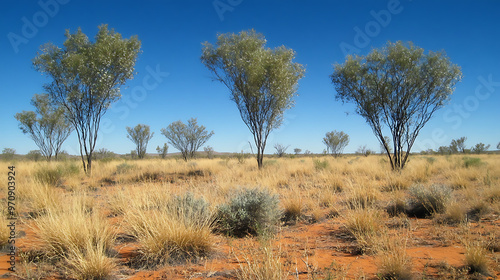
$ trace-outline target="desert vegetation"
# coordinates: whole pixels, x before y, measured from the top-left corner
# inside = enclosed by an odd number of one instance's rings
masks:
[[[117,277],[185,279],[203,279],[213,277],[220,279],[356,279],[360,278],[407,279],[473,279],[500,276],[499,234],[500,194],[500,155],[484,154],[472,157],[462,155],[440,156],[415,155],[411,157],[405,169],[393,173],[384,155],[304,156],[265,157],[261,169],[252,161],[240,161],[237,156],[198,158],[187,162],[181,157],[153,158],[138,160],[95,160],[93,176],[87,176],[76,159],[46,162],[24,161],[18,165],[18,198],[19,234],[16,243],[19,247],[17,276],[21,279],[30,278],[113,279]],[[1,231],[2,243],[8,238],[8,232]],[[0,162],[5,170],[8,162]]]

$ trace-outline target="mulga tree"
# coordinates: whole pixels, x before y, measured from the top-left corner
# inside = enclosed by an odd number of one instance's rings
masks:
[[[49,162],[53,155],[56,160],[64,142],[69,136],[74,128],[66,117],[65,112],[65,107],[57,106],[50,102],[49,95],[47,94],[35,94],[30,103],[35,107],[35,111],[24,111],[15,115],[15,117],[19,123],[19,127],[23,133],[28,135],[33,140],[40,150],[39,151]]]
[[[335,131],[329,132],[328,131],[323,139],[323,142],[327,147],[326,151],[336,157],[340,156],[345,148],[348,144],[349,142],[349,138],[348,134],[347,134],[342,131],[338,132],[334,130]]]
[[[126,127],[127,133],[127,138],[129,138],[136,146],[137,155],[139,159],[143,159],[146,155],[147,145],[149,141],[153,136],[155,132],[150,132],[150,126],[142,124],[137,124],[134,128],[128,127]]]
[[[126,39],[112,29],[108,29],[107,25],[101,25],[93,43],[79,28],[76,33],[65,32],[66,40],[61,48],[50,43],[43,45],[33,61],[35,69],[49,77],[51,82],[43,86],[53,103],[65,108],[67,117],[73,126],[77,134],[80,146],[80,153],[84,171],[90,175],[92,164],[92,155],[96,145],[101,118],[106,112],[110,105],[121,98],[120,89],[128,80],[133,78],[135,65],[140,49],[140,42],[136,36]]]
[[[239,32],[239,34],[229,33],[219,35],[215,46],[205,41],[201,58],[202,63],[213,73],[214,79],[222,83],[230,90],[231,100],[235,102],[242,119],[252,133],[257,149],[257,161],[259,169],[263,167],[263,157],[267,139],[271,131],[279,127],[283,122],[283,116],[285,111],[294,105],[293,97],[296,95],[298,80],[304,76],[304,67],[300,64],[293,62],[295,55],[294,51],[283,46],[272,49],[265,47],[266,41],[263,35],[252,30]]]
[[[450,62],[449,58],[442,52],[430,52],[426,54],[423,49],[415,46],[411,43],[403,43],[399,41],[395,43],[388,42],[386,46],[379,49],[373,49],[367,56],[348,56],[344,63],[334,65],[334,71],[331,78],[337,92],[336,99],[346,103],[353,103],[356,107],[356,113],[363,117],[370,126],[380,143],[385,149],[393,170],[399,170],[404,168],[413,145],[420,131],[436,111],[444,106],[454,90],[454,86],[459,82],[462,76],[460,67]],[[383,133],[388,130],[391,134],[393,148],[392,155]]]
[[[161,133],[167,138],[170,144],[181,152],[182,156],[185,161],[194,157],[196,152],[203,144],[207,142],[214,133],[213,131],[209,132],[206,129],[204,125],[198,126],[196,118],[191,118],[188,122],[188,124],[184,124],[181,120],[172,123],[166,128],[161,129]]]

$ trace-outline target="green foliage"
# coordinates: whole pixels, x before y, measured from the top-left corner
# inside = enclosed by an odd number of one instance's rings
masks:
[[[294,148],[294,151],[295,155],[298,155],[303,151],[299,148]]]
[[[156,150],[161,158],[164,159],[166,158],[168,152],[168,148],[169,148],[167,144],[168,143],[164,143],[163,147],[161,149],[160,146],[157,146]]]
[[[465,153],[466,148],[465,147],[465,142],[467,139],[466,137],[462,137],[458,139],[453,139],[450,144],[449,148],[451,153],[456,153],[460,152],[461,153]]]
[[[427,217],[432,215],[435,213],[443,213],[446,208],[446,204],[449,199],[451,195],[451,189],[444,185],[437,185],[435,184],[427,187],[422,185],[416,185],[412,186],[409,190],[409,197],[410,195],[407,212],[408,216],[423,217]]]
[[[242,237],[248,234],[253,235],[265,235],[273,232],[275,227],[279,222],[281,216],[281,212],[279,208],[279,199],[277,195],[273,195],[267,190],[261,190],[254,188],[252,189],[240,189],[232,196],[233,198],[226,204],[221,205],[218,209],[218,227],[220,231],[231,236]]]
[[[213,147],[209,146],[205,146],[207,147],[204,147],[204,150],[207,154],[207,158],[212,159],[214,155],[214,151]]]
[[[110,151],[105,148],[101,148],[93,154],[94,158],[97,160],[103,161],[104,162],[108,162],[116,158],[116,154],[114,152]]]
[[[322,160],[317,159],[313,159],[313,163],[316,170],[318,171],[326,169],[329,165],[328,161],[326,160],[320,161]]]
[[[55,166],[50,166],[42,167],[35,171],[34,175],[34,179],[40,183],[45,184],[52,186],[58,186],[62,184],[62,178],[78,175],[80,171],[79,167],[74,163],[66,163]]]
[[[205,199],[201,198],[195,198],[192,192],[188,192],[183,195],[178,195],[174,196],[170,203],[169,207],[173,210],[172,212],[177,214],[181,218],[192,221],[194,219],[198,219],[200,222],[205,221],[212,216],[209,206]]]
[[[124,174],[126,173],[135,167],[135,165],[129,164],[125,162],[118,165],[117,165],[116,169],[116,173],[119,174]]]
[[[195,153],[203,144],[207,142],[214,133],[215,132],[208,132],[204,126],[198,126],[196,118],[190,118],[187,125],[180,120],[172,123],[166,128],[161,129],[161,133],[168,139],[169,143],[181,152],[182,156],[185,161],[194,157]]]
[[[49,94],[35,94],[30,103],[36,108],[36,112],[30,111],[24,111],[21,113],[17,113],[15,116],[19,123],[19,127],[24,134],[28,134],[30,137],[40,149],[41,154],[49,161],[54,154],[56,159],[63,143],[69,136],[73,129],[71,124],[65,116],[65,109],[61,106],[56,106],[50,102]]]
[[[283,112],[294,105],[293,98],[297,90],[298,80],[303,77],[305,71],[302,65],[294,62],[295,52],[282,46],[274,49],[265,48],[266,41],[263,35],[251,30],[238,33],[240,34],[228,33],[219,35],[215,46],[207,42],[204,43],[201,61],[214,75],[215,80],[222,82],[231,92],[231,98],[237,106],[243,120],[254,136],[257,152],[258,167],[261,168],[263,163],[263,154],[265,149],[267,138],[271,130],[279,128],[283,121]]]
[[[327,132],[325,137],[323,138],[323,142],[327,147],[327,153],[330,153],[336,157],[341,155],[345,147],[348,145],[349,141],[349,136],[345,133],[342,131],[338,132],[334,130],[335,131],[329,132]]]
[[[50,99],[53,104],[66,108],[66,115],[78,133],[83,166],[86,173],[91,173],[92,156],[97,140],[98,131],[101,118],[113,102],[117,101],[121,97],[119,88],[134,76],[134,68],[140,49],[140,41],[135,37],[124,39],[112,29],[108,29],[107,25],[101,25],[93,43],[79,28],[73,35],[68,29],[65,34],[67,38],[62,48],[49,43],[42,46],[41,50],[33,60],[34,68],[43,74],[47,75],[52,81],[44,86],[45,91],[49,94]]]
[[[380,49],[373,49],[371,53],[366,56],[348,56],[344,64],[337,64],[331,77],[337,93],[336,99],[345,102],[353,103],[356,107],[356,113],[363,117],[371,127],[375,135],[384,147],[388,146],[383,135],[383,129],[384,123],[391,132],[395,150],[392,154],[388,154],[392,168],[400,170],[404,167],[411,149],[419,132],[432,116],[435,111],[444,106],[452,93],[455,85],[462,77],[460,67],[451,63],[443,52],[430,52],[424,55],[424,50],[415,46],[411,42],[406,44],[401,42],[393,43],[389,42],[386,46]]]
[[[33,161],[37,161],[41,159],[42,157],[42,153],[38,150],[31,150],[26,154],[26,158]]]
[[[472,152],[478,154],[484,153],[486,151],[490,148],[490,145],[486,145],[483,143],[477,143],[471,150]]]
[[[4,148],[2,151],[2,159],[5,160],[12,160],[14,157],[16,150],[11,148]]]
[[[133,128],[129,127],[126,127],[127,133],[127,138],[129,138],[135,145],[136,143],[136,148],[137,154],[139,159],[143,159],[146,153],[147,145],[149,141],[153,136],[155,132],[150,132],[150,126],[142,124],[139,124]]]
[[[244,153],[243,149],[240,153],[238,153],[234,154],[235,158],[237,159],[239,164],[241,164],[245,163],[246,159],[249,157],[247,153]]]
[[[483,163],[480,158],[469,157],[465,157],[462,159],[465,167],[467,168],[472,167],[477,167],[482,165]]]

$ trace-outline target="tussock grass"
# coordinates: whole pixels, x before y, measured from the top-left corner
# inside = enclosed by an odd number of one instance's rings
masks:
[[[408,238],[405,236],[386,236],[380,239],[383,241],[378,245],[377,251],[378,265],[378,277],[381,279],[397,279],[406,280],[413,279],[412,271],[412,264],[410,256],[406,253]]]
[[[107,255],[108,248],[106,248],[107,244],[103,243],[103,240],[99,240],[97,244],[93,244],[92,240],[87,240],[85,248],[71,247],[68,253],[68,256],[65,261],[67,263],[69,271],[74,278],[83,280],[88,279],[96,280],[101,279],[108,279],[112,276],[112,272],[116,267],[115,261]]]
[[[0,226],[0,247],[2,247],[8,243],[8,241],[10,234],[10,230],[8,226],[7,225],[9,224],[7,220],[7,217],[5,211],[0,211],[0,224],[3,226]]]
[[[489,264],[488,251],[484,247],[484,246],[476,242],[468,242],[465,247],[466,248],[465,257],[465,266],[469,269],[469,273],[479,273],[484,275],[488,275],[489,271],[488,266],[489,268]]]
[[[282,263],[280,255],[281,251],[273,252],[273,249],[269,246],[265,246],[255,251],[249,256],[245,256],[242,264],[240,261],[240,266],[236,273],[237,279],[244,280],[285,280],[288,276],[287,270]]]
[[[51,208],[48,208],[46,213],[42,216],[36,218],[33,222],[33,229],[35,232],[35,244],[44,255],[43,258],[46,258],[65,263],[72,275],[79,279],[104,279],[110,276],[111,272],[114,268],[114,264],[110,257],[115,239],[115,230],[107,222],[104,216],[97,212],[93,211],[89,211],[87,199],[84,195],[79,195],[74,197],[66,198],[70,203]]]
[[[344,214],[341,214],[344,219],[344,226],[349,233],[356,239],[358,249],[360,253],[368,253],[373,252],[374,246],[378,241],[380,235],[384,229],[382,221],[384,217],[383,212],[377,209],[356,207],[358,208],[346,210]]]
[[[133,207],[125,212],[126,230],[129,231],[139,244],[138,252],[139,256],[134,262],[134,266],[151,268],[173,262],[180,262],[190,259],[206,256],[212,251],[213,245],[212,231],[213,227],[213,216],[205,205],[207,203],[200,199],[195,199],[187,195],[183,197],[172,197],[169,203],[165,207],[153,209],[145,210],[138,207]]]
[[[443,185],[437,185],[435,184],[430,186],[416,185],[412,186],[409,190],[410,199],[409,204],[409,209],[407,209],[407,213],[411,216],[422,217],[428,217],[436,213],[442,213],[446,210],[446,206],[451,194],[451,190],[447,187]]]

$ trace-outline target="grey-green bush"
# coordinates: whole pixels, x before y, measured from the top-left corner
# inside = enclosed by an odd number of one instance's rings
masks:
[[[267,190],[260,190],[256,188],[250,189],[238,189],[231,200],[227,203],[222,205],[218,208],[218,230],[221,232],[231,236],[240,237],[247,235],[265,235],[273,232],[280,220],[281,214],[279,207],[279,199],[277,195],[273,195]]]

